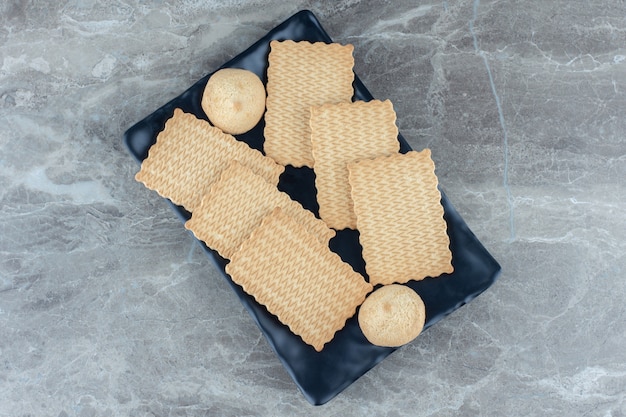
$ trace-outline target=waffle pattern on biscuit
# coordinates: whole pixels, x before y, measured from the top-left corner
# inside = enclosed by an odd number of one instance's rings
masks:
[[[320,216],[329,226],[338,230],[346,228],[356,229],[356,217],[354,213],[347,164],[363,159],[393,154],[399,152],[398,132],[395,113],[391,101],[372,100],[368,102],[358,101],[349,103],[331,104],[311,108],[311,135],[312,149],[315,165],[317,196]]]
[[[311,106],[329,103],[350,102],[353,95],[354,66],[353,45],[328,44],[320,42],[312,43],[306,41],[298,42],[288,41],[272,41],[270,45],[269,64],[267,72],[267,93],[264,134],[265,138],[264,152],[282,165],[304,166],[313,167],[314,162],[311,152],[309,120]]]
[[[164,197],[192,212],[198,208],[202,198],[208,191],[211,184],[218,179],[221,173],[232,160],[237,160],[248,167],[271,183],[276,185],[284,168],[257,150],[251,148],[246,144],[210,125],[207,121],[196,118],[193,114],[186,113],[176,108],[172,117],[166,122],[164,130],[158,134],[156,142],[149,150],[148,156],[142,163],[140,171],[134,177],[148,188],[157,192]]]
[[[430,150],[426,149],[421,152],[411,151],[407,153],[356,162],[348,165],[354,205],[366,269],[371,284],[405,283],[411,280],[420,280],[426,277],[437,277],[445,273],[453,273],[452,259],[447,232],[447,225],[443,217],[443,208]]]
[[[322,244],[302,226],[278,208],[273,211],[241,246],[240,250],[236,252],[226,268],[234,282],[242,286],[244,290],[262,304],[295,334],[299,336],[316,350],[321,351],[324,345],[334,338],[335,333],[344,327],[346,320],[354,315],[357,307],[361,304],[373,287],[326,246]]]

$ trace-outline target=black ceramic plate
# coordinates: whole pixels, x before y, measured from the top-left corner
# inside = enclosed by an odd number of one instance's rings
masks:
[[[395,350],[374,346],[367,342],[359,328],[356,317],[349,319],[344,329],[338,332],[333,340],[326,345],[322,352],[317,352],[292,333],[262,306],[235,284],[224,271],[227,261],[201,243],[256,322],[290,375],[309,402],[318,405],[328,401]],[[420,294],[426,306],[426,329],[470,301],[489,287],[499,275],[500,266],[485,249],[442,193],[442,199],[453,258],[454,274],[407,283]],[[320,41],[328,43],[333,42],[310,11],[301,11],[278,26],[244,52],[222,66],[242,68],[253,71],[265,82],[270,40]],[[141,162],[176,107],[197,116],[206,119],[200,104],[203,87],[211,74],[208,74],[183,93],[132,127],[125,133],[124,142],[135,159]],[[280,179],[279,188],[313,212],[318,213],[313,170],[306,168],[287,167]],[[331,240],[330,247],[356,270],[366,276],[357,231],[344,230]],[[262,151],[264,123],[263,119],[253,130],[236,138]],[[356,76],[354,84],[355,100],[371,100],[372,96]],[[184,222],[191,215],[182,208],[171,205]],[[400,134],[401,153],[411,149]],[[412,257],[411,248],[406,248],[406,257]],[[416,208],[406,207],[407,213]]]

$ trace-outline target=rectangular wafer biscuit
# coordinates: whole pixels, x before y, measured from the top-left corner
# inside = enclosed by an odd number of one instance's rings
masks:
[[[367,282],[326,245],[322,244],[299,223],[278,208],[263,220],[261,224],[241,246],[226,267],[226,271],[236,283],[263,305],[295,334],[318,351],[333,338],[336,332],[344,327],[346,320],[354,315],[357,308],[373,288]]]
[[[353,45],[328,44],[321,42],[310,43],[306,41],[298,42],[288,40],[270,42],[269,64],[267,72],[267,93],[264,134],[265,138],[264,152],[282,165],[304,166],[313,167],[314,162],[311,151],[309,123],[310,107],[327,103],[350,102],[354,93],[353,87],[354,73]]]
[[[191,219],[186,222],[185,227],[193,232],[196,237],[218,252],[223,257],[229,259],[238,249],[241,244],[271,211],[276,207],[280,207],[313,234],[323,244],[327,245],[329,240],[335,235],[334,231],[328,228],[324,222],[316,217],[311,211],[305,209],[297,202],[291,199],[288,194],[278,190],[276,186],[269,183],[246,167],[234,160],[210,188],[209,192],[205,195],[199,208],[193,212]]]
[[[369,280],[373,285],[380,284],[402,283],[453,272],[452,259],[443,208],[430,150],[426,149],[421,152],[411,151],[407,153],[356,162],[348,165],[350,182],[363,256]]]
[[[156,191],[162,196],[191,212],[195,211],[212,183],[218,179],[220,174],[232,160],[237,160],[248,167],[271,183],[276,185],[284,168],[257,150],[251,148],[245,143],[239,140],[191,114],[175,109],[172,117],[166,121],[164,129],[158,134],[156,142],[149,150],[147,158],[142,162],[140,171],[134,177],[148,188]]]
[[[347,167],[348,163],[396,153],[399,151],[398,130],[396,123],[396,115],[391,101],[372,100],[368,102],[360,101],[312,107],[310,120],[312,151],[314,159],[315,181],[320,216],[329,226],[338,230],[346,228],[356,229],[356,217],[354,213]]]

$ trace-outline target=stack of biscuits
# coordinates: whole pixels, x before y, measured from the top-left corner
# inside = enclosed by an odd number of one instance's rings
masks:
[[[391,101],[353,101],[353,45],[284,41],[271,41],[268,60],[266,96],[246,93],[252,73],[219,70],[210,78],[201,104],[210,121],[176,109],[145,158],[135,179],[192,213],[185,225],[195,236],[230,262],[225,267],[232,280],[316,351],[320,351],[360,308],[359,323],[367,340],[380,346],[399,346],[418,336],[424,323],[424,304],[415,292],[402,283],[452,273],[452,256],[430,149],[400,154],[395,112]],[[276,187],[286,165],[314,169],[319,218]],[[356,272],[329,248],[329,241],[342,229],[358,229],[367,278]],[[264,152],[253,149],[227,132],[241,132],[241,125],[251,130],[262,117],[256,109],[265,106]],[[222,106],[229,114],[214,121]]]

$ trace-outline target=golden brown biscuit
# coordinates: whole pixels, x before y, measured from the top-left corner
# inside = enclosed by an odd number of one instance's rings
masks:
[[[429,148],[421,152],[411,151],[407,153],[359,161],[348,165],[349,176],[360,241],[370,283],[375,284],[405,283],[410,280],[420,280],[426,277],[437,277],[442,274],[453,272],[452,257],[444,214],[434,165]]]
[[[352,84],[354,79],[353,66],[354,66],[353,45],[328,44],[321,42],[311,43],[306,41],[298,42],[288,40],[270,42],[269,64],[267,72],[267,110],[265,114],[264,152],[282,165],[304,166],[313,167],[314,162],[311,151],[309,119],[311,106],[329,103],[350,102],[354,93]]]
[[[416,338],[421,332],[425,323],[425,306],[420,296],[412,289],[404,285],[390,284],[379,288],[369,295],[360,308],[358,315],[358,323],[363,333],[370,343],[378,346],[391,347],[397,347],[405,344]]]
[[[318,351],[333,338],[336,332],[344,327],[346,320],[354,315],[358,307],[373,288],[366,281],[326,245],[322,244],[299,223],[278,208],[271,213],[241,246],[226,267],[226,271],[236,283],[263,305],[295,334]]]
[[[209,79],[204,90],[201,102],[202,107],[211,123],[226,133],[235,135],[244,133],[252,129],[260,120],[265,110],[265,102],[266,98],[265,87],[257,75],[250,71],[236,68],[226,68],[216,71]]]
[[[338,230],[346,228],[356,229],[356,217],[354,213],[347,164],[362,159],[390,155],[399,151],[398,130],[396,123],[396,115],[391,101],[372,100],[368,102],[362,101],[325,105],[311,108],[311,141],[314,160],[315,180],[320,217],[331,227]]]
[[[277,164],[270,158],[210,124],[205,120],[198,119],[195,115],[184,112],[180,109],[175,109],[172,117],[166,121],[164,130],[159,133],[155,144],[149,149],[148,156],[142,163],[140,171],[134,177],[148,188],[156,191],[162,196],[192,212],[200,205],[202,197],[207,193],[211,184],[218,179],[221,173],[233,159],[245,165],[274,185],[278,184],[280,174],[284,171],[284,167]]]

